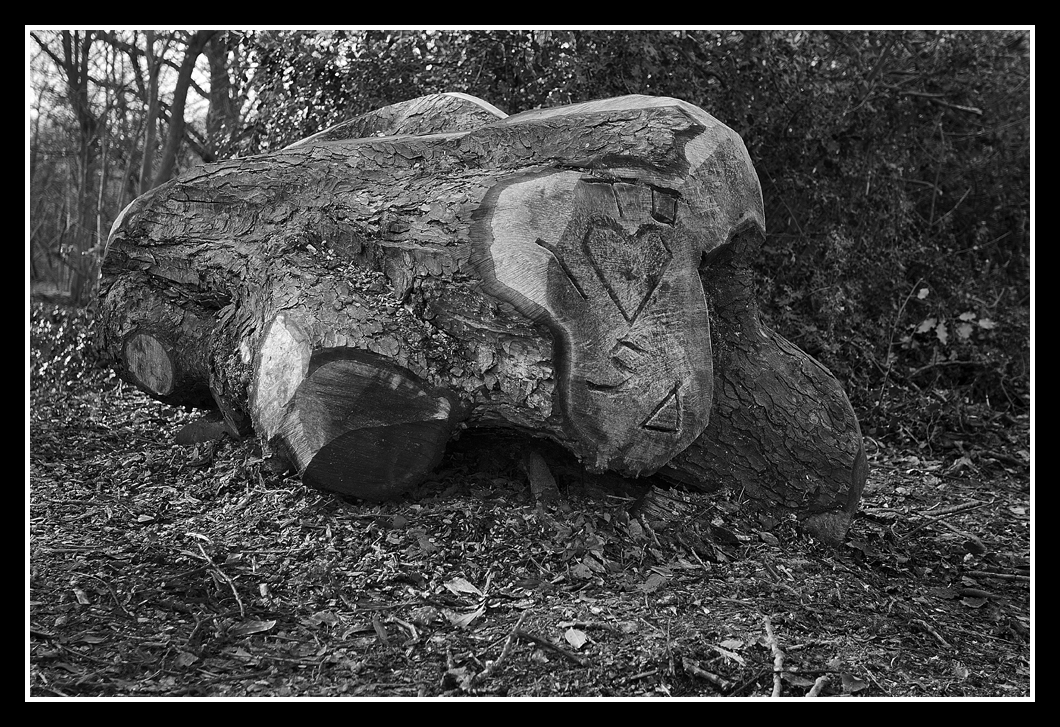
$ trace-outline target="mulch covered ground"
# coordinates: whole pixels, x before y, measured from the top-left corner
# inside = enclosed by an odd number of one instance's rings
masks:
[[[756,514],[736,493],[712,495],[661,489],[657,483],[588,476],[545,448],[559,493],[534,491],[515,453],[524,444],[496,436],[464,437],[432,480],[400,502],[372,506],[306,488],[295,478],[272,473],[252,443],[224,439],[177,446],[173,436],[198,415],[153,402],[92,365],[85,316],[35,304],[31,329],[28,474],[27,697],[392,697],[653,697],[1032,698],[1030,445],[1028,418],[988,415],[967,423],[941,454],[922,447],[905,452],[870,441],[870,476],[861,512],[845,544],[827,547],[799,533],[791,521]],[[665,518],[641,500],[648,494],[669,509]]]

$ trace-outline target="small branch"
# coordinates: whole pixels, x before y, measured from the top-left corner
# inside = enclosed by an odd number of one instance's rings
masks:
[[[971,191],[972,188],[970,187],[952,208],[932,224],[936,224],[940,223],[952,214],[956,209],[966,198]]]
[[[893,364],[891,355],[893,348],[894,339],[905,309],[907,305],[923,282],[923,278],[920,278],[910,290],[900,307],[890,333],[889,341],[886,350],[886,366],[875,406],[869,418],[873,418],[883,405],[886,386],[890,377]]]
[[[940,644],[945,648],[949,649],[951,646],[926,620],[916,619],[912,621],[919,626],[929,634],[939,641]]]
[[[210,565],[210,572],[214,574],[222,580],[227,583],[233,594],[239,607],[239,611],[241,618],[245,618],[245,607],[234,583],[230,577],[223,573],[209,555],[207,555],[200,542],[195,542],[203,558]]]
[[[828,675],[822,675],[815,680],[815,682],[805,697],[818,697],[821,693],[830,683],[830,679]]]
[[[883,88],[897,92],[900,96],[907,96],[923,98],[927,100],[949,108],[981,116],[983,111],[975,107],[965,106],[952,103],[944,100],[944,94],[932,93],[917,91],[907,91],[901,90],[894,86],[888,85],[883,85]]]
[[[529,612],[529,610],[522,612],[517,622],[508,636],[500,654],[496,660],[487,664],[486,668],[472,678],[472,684],[488,679],[507,657]]]
[[[992,578],[1002,580],[1017,581],[1029,583],[1031,578],[1028,576],[1013,574],[995,573],[983,571],[966,571],[964,575],[969,577],[978,578]]]
[[[767,637],[767,642],[770,647],[774,657],[774,682],[771,697],[780,697],[782,690],[782,676],[784,655],[777,643],[772,627],[770,618],[767,614],[764,619],[764,626]]]
[[[988,367],[992,367],[992,364],[986,362],[970,361],[941,361],[925,365],[908,374],[909,379],[927,371],[936,368],[949,366],[962,365]]]
[[[583,667],[588,666],[588,660],[551,643],[545,639],[518,629],[515,633],[517,637],[534,643],[542,647],[555,652],[564,657]]]
[[[980,598],[990,599],[989,598],[999,599],[1001,597],[996,594],[984,590],[972,588],[963,588],[958,591],[958,593],[961,597]]]
[[[1015,457],[991,450],[982,450],[983,455],[994,459],[1001,462],[1015,466],[1024,467],[1029,467],[1029,462],[1021,460]]]
[[[956,514],[969,512],[986,506],[994,504],[995,500],[985,503],[977,503],[973,505],[956,507],[933,517],[929,517],[923,522],[914,527],[906,533],[906,537],[927,526],[942,520]]]
[[[977,547],[981,549],[980,552],[984,552],[987,550],[985,544],[975,535],[961,530],[949,523],[941,520],[940,524],[969,541],[974,542]]]
[[[682,657],[682,665],[685,671],[693,676],[707,680],[719,688],[722,692],[727,692],[735,686],[735,683],[727,680],[713,673],[707,671],[698,666],[697,664],[687,657]]]
[[[135,618],[121,602],[114,588],[104,579],[94,575],[86,573],[80,573],[80,574],[97,580],[104,584],[118,607],[128,618]]]

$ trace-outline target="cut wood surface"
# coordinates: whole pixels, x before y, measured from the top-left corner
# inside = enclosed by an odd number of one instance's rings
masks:
[[[310,485],[368,498],[391,497],[415,485],[436,463],[450,437],[463,426],[516,428],[560,443],[592,470],[642,476],[656,472],[703,490],[732,486],[834,533],[845,531],[865,479],[861,434],[841,386],[824,368],[759,323],[750,266],[766,230],[758,178],[739,136],[707,113],[678,99],[631,96],[509,116],[474,98],[450,93],[382,109],[272,154],[202,166],[136,200],[120,215],[108,243],[101,283],[104,340],[123,376],[155,396],[177,403],[218,406],[233,432],[255,431],[270,450],[287,458]]]

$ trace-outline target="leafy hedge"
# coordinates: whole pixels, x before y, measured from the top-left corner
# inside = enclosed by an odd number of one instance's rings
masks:
[[[33,300],[29,313],[29,356],[30,390],[36,395],[61,395],[65,393],[88,391],[95,387],[116,383],[116,377],[98,348],[96,338],[95,314],[91,308]]]

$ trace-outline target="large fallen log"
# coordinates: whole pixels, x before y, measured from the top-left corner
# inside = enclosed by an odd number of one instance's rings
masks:
[[[834,539],[844,535],[866,479],[866,465],[858,423],[841,386],[823,366],[759,323],[751,267],[766,230],[759,182],[740,137],[698,107],[674,99],[632,96],[508,116],[474,97],[442,93],[379,110],[271,154],[204,165],[135,200],[115,222],[101,276],[102,339],[122,377],[171,404],[219,408],[232,432],[258,435],[269,450],[287,459],[309,485],[370,500],[397,496],[422,481],[439,460],[448,441],[464,427],[511,427],[561,443],[590,469],[632,476],[656,474],[702,489],[737,488],[772,508],[796,513],[813,532]]]

